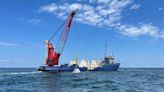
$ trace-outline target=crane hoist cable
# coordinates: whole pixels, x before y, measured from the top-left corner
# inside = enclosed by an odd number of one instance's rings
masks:
[[[51,41],[57,34],[62,28],[66,23],[66,19],[58,28],[53,34],[48,41]]]
[[[49,66],[58,65],[59,59],[62,52],[65,46],[68,36],[69,32],[72,22],[74,16],[78,10],[77,8],[76,10],[72,11],[69,16],[66,23],[65,21],[58,29],[50,38],[47,43],[48,55],[46,59],[46,64]],[[61,29],[63,28],[62,32],[58,41],[56,48],[54,48],[51,42],[50,42],[60,30]],[[64,25],[64,29],[63,27]]]

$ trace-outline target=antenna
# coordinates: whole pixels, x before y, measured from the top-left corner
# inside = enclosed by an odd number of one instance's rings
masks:
[[[76,52],[76,61],[75,59],[77,65],[78,63],[78,52]]]
[[[107,56],[107,52],[108,54],[107,49],[107,41],[105,41],[105,51],[104,56]]]
[[[75,42],[74,40],[75,46],[75,61],[78,66],[78,62],[79,64],[78,60],[79,55],[78,50],[78,35],[77,33],[78,29],[77,31],[75,27],[76,32],[75,30]]]

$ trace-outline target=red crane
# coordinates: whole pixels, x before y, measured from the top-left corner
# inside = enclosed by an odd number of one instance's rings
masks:
[[[48,51],[48,54],[46,60],[46,64],[49,66],[58,65],[59,59],[61,54],[63,50],[68,37],[69,30],[71,26],[72,21],[74,16],[78,10],[77,8],[76,10],[72,11],[69,16],[67,22],[66,21],[65,25],[63,25],[59,28],[62,28],[64,26],[64,28],[61,34],[60,38],[56,47],[55,49],[50,41],[52,40],[58,31],[58,29],[55,33],[55,34],[53,34],[51,38],[46,42]]]

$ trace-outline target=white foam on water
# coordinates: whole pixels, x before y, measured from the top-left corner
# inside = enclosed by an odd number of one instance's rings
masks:
[[[75,68],[72,73],[80,73],[80,70],[77,68]]]
[[[0,76],[7,75],[25,75],[30,74],[34,74],[41,73],[37,71],[33,71],[31,72],[16,72],[4,73],[0,75]]]

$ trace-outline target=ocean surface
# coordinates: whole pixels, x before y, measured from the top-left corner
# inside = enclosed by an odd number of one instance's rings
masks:
[[[91,71],[83,72],[78,74],[74,74],[69,72],[63,73],[53,73],[39,72],[34,69],[26,68],[8,68],[4,69],[0,68],[0,92],[164,92],[164,69],[129,69],[131,68],[119,69],[118,71],[108,72],[95,72]]]

